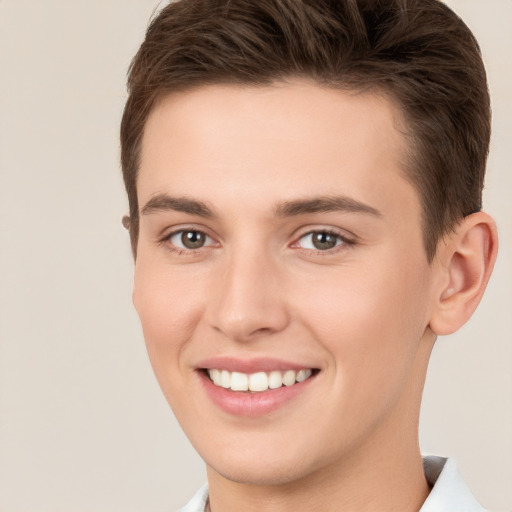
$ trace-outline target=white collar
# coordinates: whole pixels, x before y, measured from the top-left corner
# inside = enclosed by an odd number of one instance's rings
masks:
[[[433,488],[419,512],[485,512],[485,510],[476,500],[463,480],[453,459],[434,456],[425,456],[423,459],[424,470],[427,481]]]

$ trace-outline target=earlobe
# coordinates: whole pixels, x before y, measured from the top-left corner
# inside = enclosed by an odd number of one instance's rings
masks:
[[[444,245],[438,249],[443,253],[438,255],[437,263],[440,276],[438,289],[434,292],[434,305],[429,326],[437,335],[446,335],[454,332],[467,322],[480,302],[490,277],[496,259],[498,242],[495,222],[489,215],[483,212],[479,212],[468,216],[458,225],[454,233],[450,234]]]

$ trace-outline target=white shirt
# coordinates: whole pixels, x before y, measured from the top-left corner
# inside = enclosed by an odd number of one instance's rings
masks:
[[[485,510],[476,500],[464,482],[453,459],[434,456],[425,456],[423,460],[425,474],[427,481],[432,488],[431,492],[419,512],[485,512]],[[189,503],[177,512],[204,512],[208,496],[208,486],[205,484],[196,494]]]

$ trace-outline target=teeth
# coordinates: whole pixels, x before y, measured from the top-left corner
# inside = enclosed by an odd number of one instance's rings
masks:
[[[290,386],[294,384],[296,379],[296,372],[292,370],[289,370],[284,373],[283,378],[283,384],[286,386]]]
[[[247,375],[242,373],[237,372],[233,372],[231,375],[231,390],[236,391],[247,391],[249,388],[249,379]]]
[[[220,381],[220,385],[225,388],[229,389],[231,385],[231,373],[225,370],[221,370]]]
[[[301,382],[305,380],[310,376],[311,376],[311,370],[306,370],[304,369],[297,372],[296,379],[297,382]]]
[[[268,383],[270,389],[275,389],[281,387],[283,384],[282,376],[281,372],[277,371],[271,371],[269,375]]]
[[[213,381],[217,386],[221,386],[221,372],[217,369],[212,369],[210,372],[210,376]]]
[[[276,389],[285,386],[291,386],[297,383],[302,382],[312,375],[312,369],[302,369],[297,372],[293,370],[288,370],[284,372],[276,371],[272,371],[268,373],[263,372],[259,372],[251,374],[246,374],[238,372],[230,372],[226,370],[213,369],[209,369],[208,374],[215,385],[236,391],[241,391],[262,392],[271,389]]]
[[[265,391],[268,387],[268,378],[265,372],[261,372],[249,375],[249,382],[248,386],[250,391],[257,392]]]

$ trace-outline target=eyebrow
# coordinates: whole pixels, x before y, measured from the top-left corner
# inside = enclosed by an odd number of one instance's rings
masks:
[[[324,196],[311,198],[292,200],[281,203],[273,210],[276,217],[289,217],[322,212],[335,212],[360,213],[378,217],[382,216],[381,212],[373,207],[350,197],[337,195],[335,196]],[[150,199],[141,210],[141,215],[147,215],[162,211],[176,211],[207,218],[215,218],[216,216],[211,208],[204,202],[184,197],[173,197],[166,194],[158,194]]]
[[[278,217],[285,217],[301,215],[322,212],[335,212],[358,213],[366,214],[377,217],[383,216],[380,211],[371,206],[349,197],[336,195],[337,196],[327,196],[308,199],[303,199],[287,201],[277,206],[274,213]]]
[[[211,208],[201,201],[191,199],[184,197],[173,197],[166,194],[158,194],[150,199],[141,210],[141,215],[146,215],[162,211],[176,211],[209,218],[215,217],[215,216]]]

